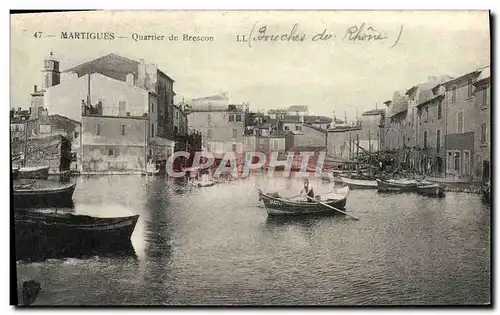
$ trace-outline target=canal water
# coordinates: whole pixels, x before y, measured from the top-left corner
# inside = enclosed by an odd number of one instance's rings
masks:
[[[374,190],[350,190],[346,210],[361,219],[357,221],[339,215],[293,219],[270,219],[260,204],[256,188],[291,196],[299,194],[303,184],[303,179],[255,175],[248,178],[192,190],[184,190],[166,185],[165,179],[134,176],[80,177],[74,196],[75,208],[62,210],[105,217],[141,214],[132,238],[133,252],[126,254],[94,255],[87,257],[50,259],[35,263],[17,262],[18,281],[33,279],[40,282],[42,289],[34,305],[324,305],[389,305],[484,304],[490,302],[490,208],[482,204],[479,196],[461,193],[448,193],[444,199],[427,198],[411,194],[379,194]],[[331,192],[331,184],[314,181],[316,193]]]

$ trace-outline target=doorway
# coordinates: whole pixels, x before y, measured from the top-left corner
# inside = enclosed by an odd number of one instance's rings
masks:
[[[483,177],[483,181],[485,182],[490,180],[490,162],[488,161],[483,161],[483,173],[482,171]]]

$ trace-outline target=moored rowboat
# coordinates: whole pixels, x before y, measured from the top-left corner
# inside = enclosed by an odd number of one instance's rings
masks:
[[[268,214],[269,215],[301,215],[323,213],[328,212],[335,213],[335,211],[316,202],[309,202],[304,199],[298,200],[289,199],[280,197],[278,193],[264,193],[259,189],[259,198],[263,201]],[[347,198],[349,191],[349,187],[344,187],[336,191],[336,195],[330,196],[326,196],[321,202],[338,209],[345,209]]]
[[[353,178],[341,177],[341,181],[348,186],[353,189],[376,189],[377,187],[377,181],[375,180],[354,179]]]
[[[429,184],[421,184],[417,185],[417,193],[421,194],[422,195],[433,197],[443,197],[444,195],[444,187],[441,185],[436,183],[432,184],[433,183]]]
[[[36,167],[23,167],[19,168],[17,177],[20,179],[47,179],[49,174],[49,166],[40,166]]]
[[[15,210],[15,233],[16,249],[23,250],[28,250],[40,252],[63,248],[70,250],[97,248],[110,245],[114,245],[118,246],[130,242],[130,238],[135,228],[139,215],[109,218],[99,218],[90,216],[80,215],[49,213],[44,213],[28,210]],[[18,257],[23,253],[19,252]]]
[[[32,208],[56,206],[66,206],[72,204],[72,196],[76,187],[76,183],[65,185],[55,188],[43,188],[21,187],[13,187],[13,205],[17,208]]]
[[[385,180],[387,181],[377,179],[377,188],[379,192],[416,192],[417,188],[418,182],[413,180]]]

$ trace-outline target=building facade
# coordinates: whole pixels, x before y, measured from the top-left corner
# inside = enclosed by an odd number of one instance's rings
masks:
[[[325,151],[327,146],[327,131],[323,129],[314,127],[309,125],[304,125],[301,131],[292,131],[287,133],[285,137],[285,148],[287,152],[296,148],[311,148],[315,151]]]
[[[474,153],[475,151],[473,173],[474,179],[484,181],[489,181],[491,178],[491,112],[491,90],[490,67],[488,67],[481,70],[481,73],[474,84],[475,86],[474,91],[475,107],[477,118],[477,123],[474,142],[475,146]]]
[[[198,130],[202,134],[203,149],[214,154],[218,158],[223,157],[226,152],[233,152],[242,153],[244,148],[245,138],[245,112],[242,105],[229,105],[224,109],[213,109],[211,108],[203,109],[199,107],[189,109],[187,113],[189,128]]]
[[[469,179],[473,179],[472,167],[474,164],[475,135],[477,128],[477,115],[476,104],[474,100],[474,84],[481,71],[474,71],[443,83],[445,90],[446,118],[445,125],[446,174],[460,178]]]
[[[148,118],[140,116],[136,117],[129,116],[124,117],[93,115],[83,115],[82,118],[82,171],[84,173],[107,173],[111,172],[122,173],[140,173],[144,172],[148,158],[154,152],[148,152],[148,140],[147,136],[148,124]]]
[[[438,176],[442,175],[444,171],[444,160],[445,156],[444,143],[444,131],[445,127],[444,108],[443,102],[444,98],[444,94],[433,95],[429,100],[417,104],[417,121],[416,121],[418,133],[416,146],[420,151],[420,155],[416,163],[417,169],[425,174],[432,174]]]

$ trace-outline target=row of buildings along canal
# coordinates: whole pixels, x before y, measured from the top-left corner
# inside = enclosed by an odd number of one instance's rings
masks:
[[[267,111],[251,111],[248,103],[231,104],[226,93],[174,103],[174,80],[156,65],[110,54],[60,72],[58,60],[51,53],[43,62],[43,88],[34,87],[29,109],[11,109],[11,144],[13,165],[28,166],[50,165],[50,172],[55,174],[68,171],[83,174],[119,174],[144,173],[149,162],[164,171],[167,158],[176,151],[209,151],[220,160],[226,152],[245,153],[259,151],[268,154],[276,151],[279,156],[307,151],[327,152],[326,168],[342,167],[363,155],[376,153],[380,160],[392,167],[437,177],[448,177],[468,181],[486,181],[490,179],[490,66],[474,69],[457,77],[441,75],[394,93],[383,105],[357,115],[355,119],[339,119],[333,109],[325,108],[325,116],[309,115],[308,105],[292,105]],[[178,166],[188,166],[193,161],[176,159]],[[313,156],[309,163],[316,163]]]

